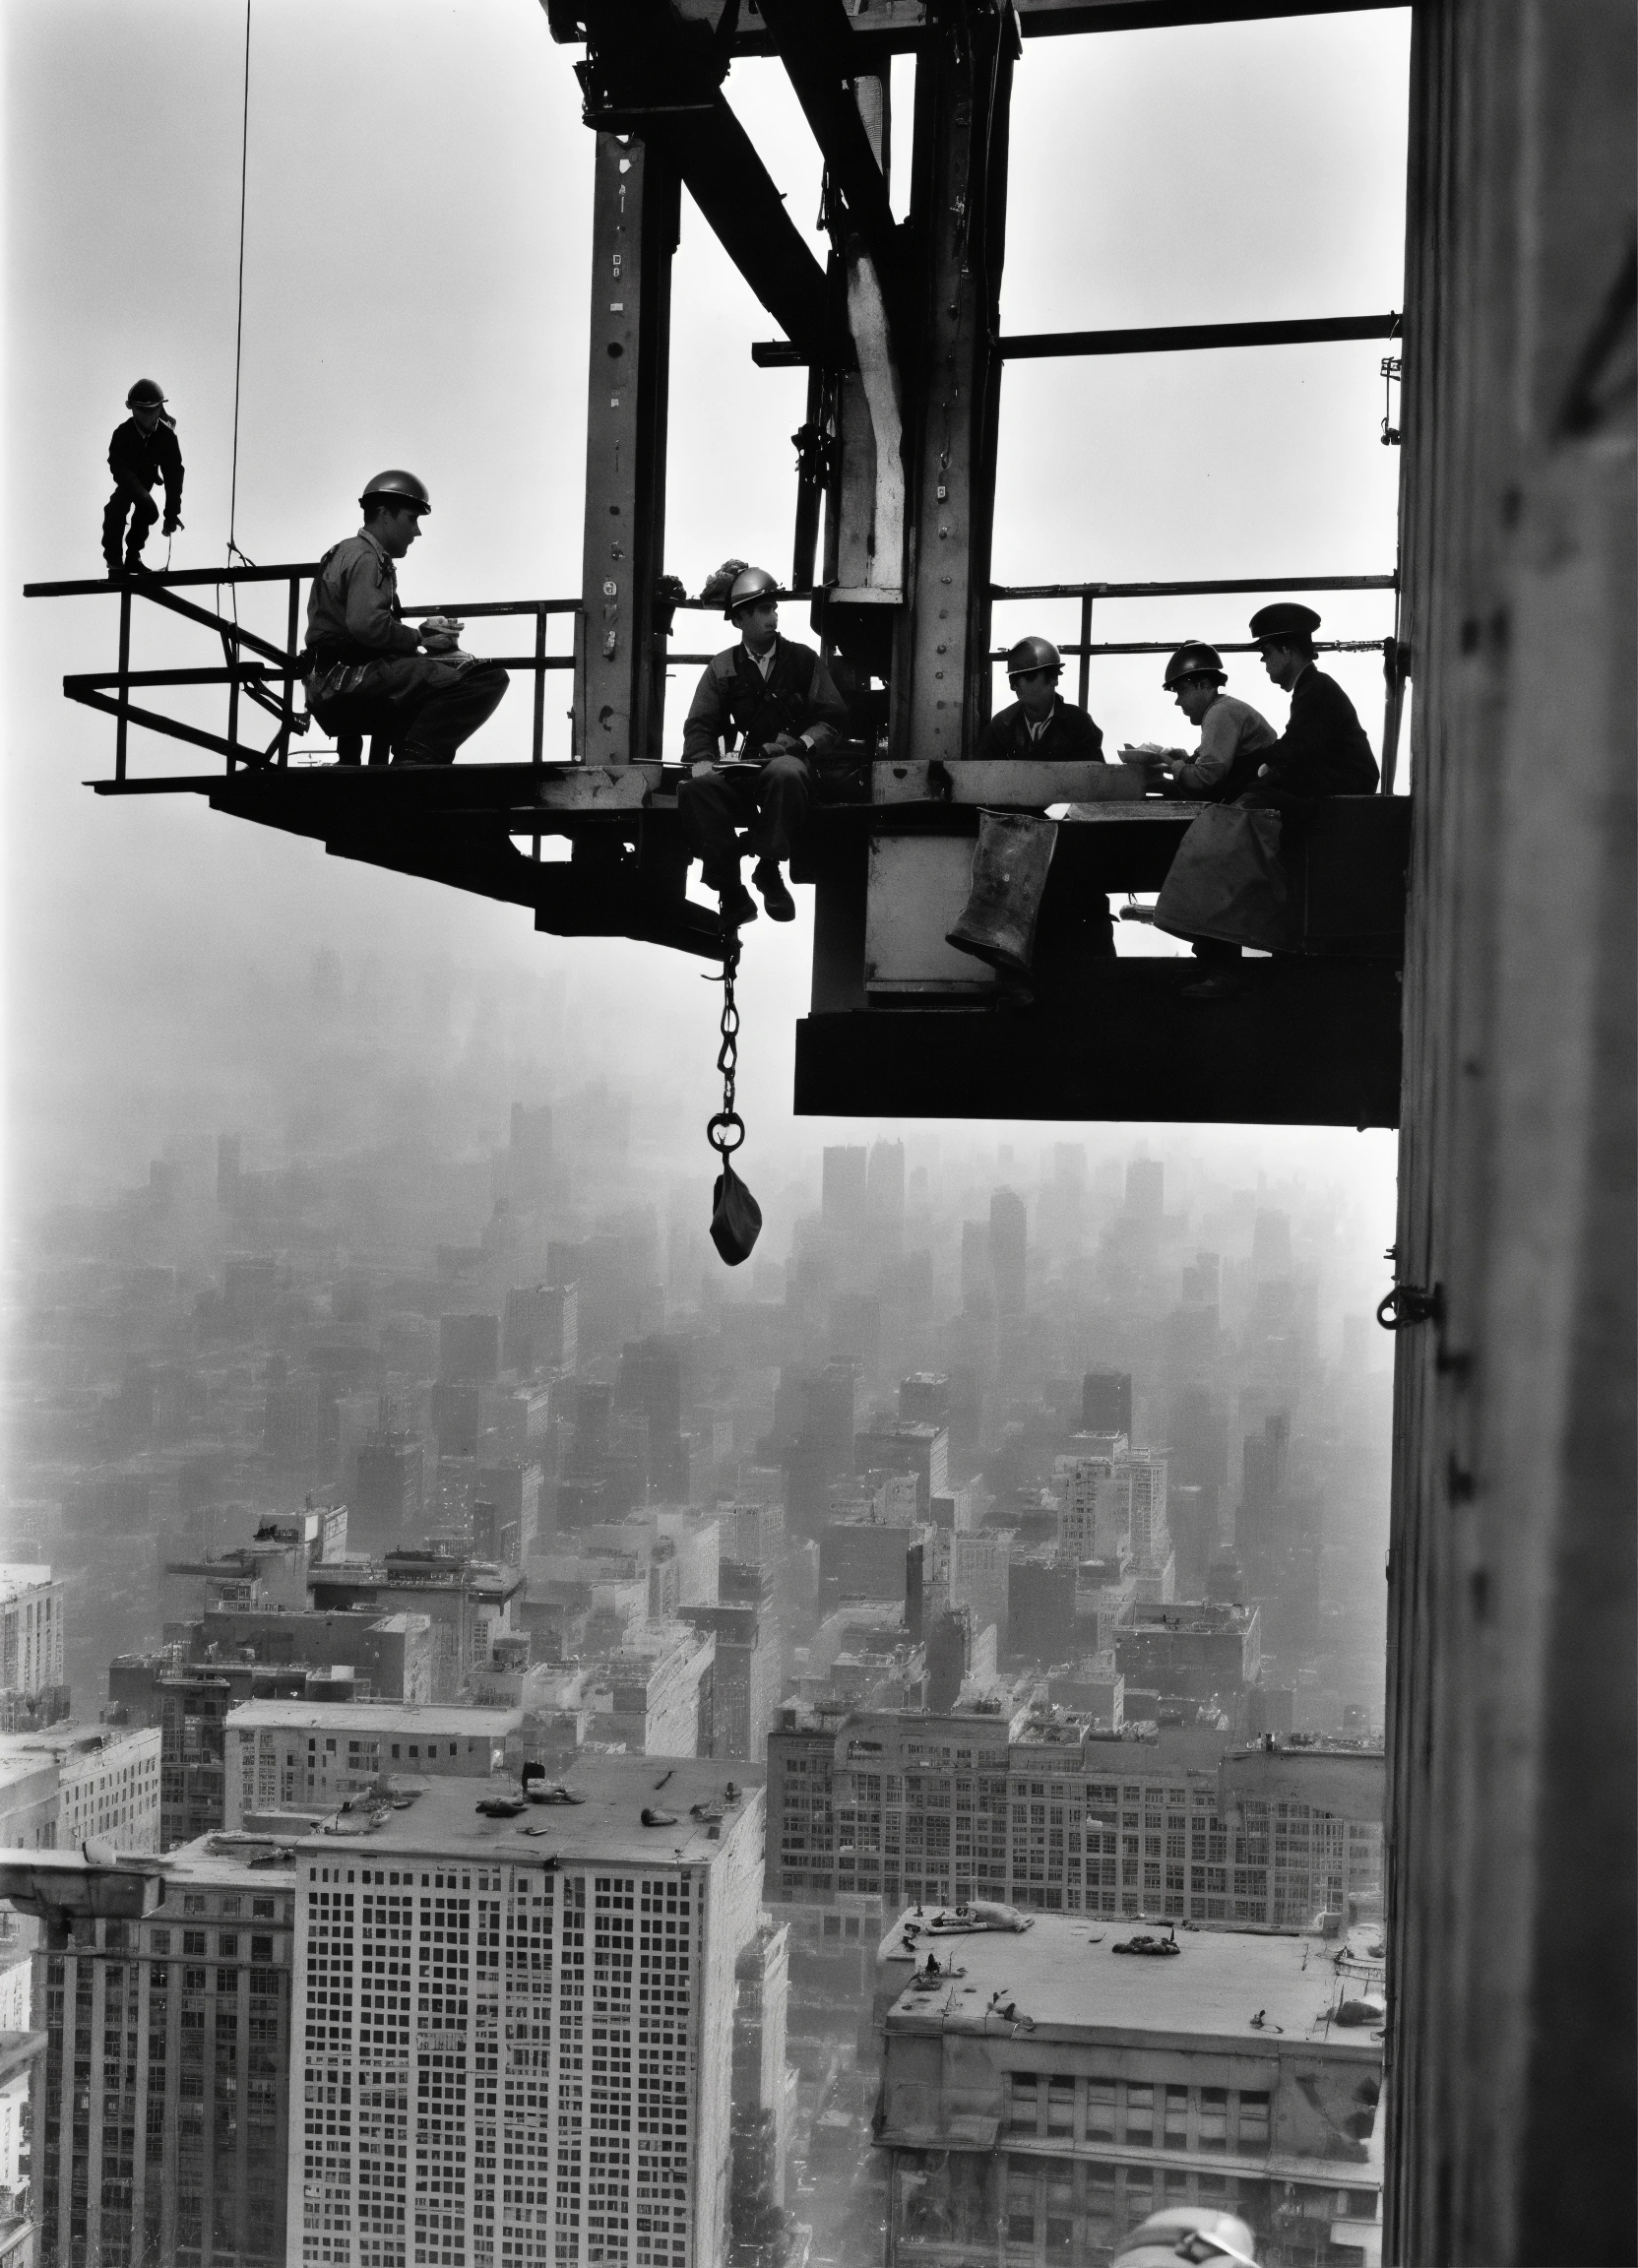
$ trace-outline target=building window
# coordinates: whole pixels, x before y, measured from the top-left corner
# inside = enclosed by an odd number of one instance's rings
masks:
[[[1129,2084],[1126,2089],[1124,2139],[1128,2146],[1151,2147],[1154,2139],[1154,2086]]]
[[[1014,2072],[1011,2076],[1011,2098],[1009,2123],[1012,2130],[1033,2133],[1038,2130],[1038,2082],[1035,2074]]]
[[[1268,2093],[1242,2093],[1239,2098],[1237,2147],[1241,2155],[1265,2155],[1270,2148],[1270,2099]]]
[[[1227,2090],[1215,2088],[1202,2088],[1200,2097],[1198,2146],[1201,2151],[1227,2151]]]
[[[1049,2081],[1047,2129],[1050,2134],[1073,2135],[1075,2123],[1075,2082],[1071,2079],[1054,2078]]]
[[[1167,2148],[1186,2149],[1188,2145],[1189,2106],[1189,2091],[1187,2087],[1167,2085],[1165,2090],[1165,2140]]]
[[[1087,2098],[1087,2139],[1112,2142],[1114,2137],[1115,2111],[1115,2082],[1095,2078],[1088,2081]]]

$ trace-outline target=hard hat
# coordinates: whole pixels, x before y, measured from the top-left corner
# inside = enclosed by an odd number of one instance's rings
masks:
[[[1320,626],[1321,618],[1314,610],[1300,603],[1286,601],[1272,604],[1259,610],[1251,618],[1249,626],[1252,639],[1259,644],[1269,641],[1281,643],[1309,640]]]
[[[1007,673],[1010,680],[1020,675],[1042,669],[1061,671],[1062,662],[1057,649],[1045,638],[1031,635],[1022,639],[1012,648],[1007,658]]]
[[[1158,2268],[1177,2261],[1250,2263],[1255,2268],[1255,2238],[1249,2226],[1235,2215],[1209,2207],[1174,2207],[1152,2214],[1116,2247],[1112,2268]]]
[[[139,407],[162,407],[167,399],[162,390],[156,381],[142,377],[132,385],[126,397],[126,406],[133,409]]]
[[[360,495],[360,505],[364,506],[374,497],[393,498],[413,506],[421,513],[431,510],[428,489],[416,475],[403,469],[388,469],[374,475],[366,484]]]
[[[744,608],[765,599],[778,599],[780,589],[775,578],[765,569],[747,565],[734,577],[728,592],[724,611],[725,617],[730,621]]]
[[[1212,675],[1220,684],[1227,681],[1220,654],[1209,644],[1188,641],[1178,648],[1166,664],[1164,680],[1164,689],[1170,690],[1186,677],[1194,675]]]

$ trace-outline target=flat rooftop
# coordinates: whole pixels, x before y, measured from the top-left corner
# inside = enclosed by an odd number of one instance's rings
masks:
[[[301,1838],[297,1848],[307,1858],[372,1855],[459,1856],[476,1861],[539,1863],[551,1857],[565,1863],[709,1864],[725,1851],[729,1826],[757,1803],[763,1773],[746,1780],[744,1767],[706,1760],[582,1753],[565,1772],[565,1785],[586,1798],[578,1804],[529,1804],[515,1817],[493,1818],[478,1812],[477,1803],[517,1795],[517,1784],[497,1776],[486,1785],[453,1779],[430,1782],[406,1807],[367,1814],[360,1807],[332,1821],[327,1829]],[[645,1807],[674,1815],[674,1823],[645,1828],[640,1816]],[[722,1811],[718,1823],[690,1816],[694,1805]],[[724,1798],[730,1778],[740,1793],[731,1805]]]
[[[909,1987],[912,1954],[905,1945],[905,1923],[917,1924],[914,1909],[881,1941],[879,1970],[903,1969],[908,1984],[890,2005],[887,2021],[892,2030],[984,2030],[992,1993],[1034,2021],[1036,2040],[1096,2035],[1117,2045],[1123,2037],[1232,2040],[1264,2048],[1280,2043],[1356,2051],[1363,2060],[1380,2060],[1381,2046],[1368,2027],[1341,2028],[1326,2021],[1343,1998],[1382,1997],[1382,1964],[1366,1965],[1364,1947],[1379,1940],[1379,1927],[1356,1928],[1348,1938],[1177,1927],[1174,1958],[1117,1954],[1112,1948],[1138,1934],[1163,1935],[1170,1924],[1152,1920],[1037,1915],[1027,1931],[928,1936],[924,1924],[937,1909],[927,1907],[914,1945],[914,1965],[923,1969],[929,1951],[941,1966],[966,1972],[931,1993]],[[892,1986],[884,1975],[882,1998]]]
[[[434,1737],[501,1738],[522,1725],[521,1709],[432,1705],[374,1699],[335,1703],[314,1703],[301,1700],[258,1699],[243,1703],[230,1712],[230,1721],[235,1730],[295,1729],[335,1733],[382,1729],[390,1722]]]

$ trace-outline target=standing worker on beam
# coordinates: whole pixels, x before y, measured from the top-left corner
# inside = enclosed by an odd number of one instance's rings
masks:
[[[724,598],[724,617],[740,631],[740,643],[716,655],[704,672],[685,723],[682,755],[695,769],[678,790],[678,808],[687,839],[701,860],[704,883],[720,893],[724,929],[735,929],[757,917],[757,907],[739,877],[743,849],[755,854],[753,879],[772,920],[794,920],[795,907],[781,871],[811,801],[814,774],[808,757],[833,749],[849,726],[848,711],[819,654],[778,634],[778,585],[767,571],[732,560],[708,581],[701,596]],[[742,848],[737,829],[748,829]]]
[[[372,477],[361,494],[362,528],[327,551],[314,578],[307,614],[307,705],[324,729],[336,733],[340,763],[358,764],[363,733],[388,736],[395,766],[453,764],[457,748],[490,717],[508,688],[508,672],[459,650],[460,620],[428,615],[418,632],[401,618],[395,564],[418,537],[420,518],[431,509],[427,488],[413,473],[394,468]]]
[[[160,513],[151,491],[162,480],[165,499],[162,532],[167,538],[183,526],[179,516],[184,471],[173,418],[166,413],[164,393],[153,379],[138,379],[125,399],[132,415],[114,429],[108,449],[108,466],[116,484],[103,513],[101,546],[109,577],[140,571],[143,546]]]

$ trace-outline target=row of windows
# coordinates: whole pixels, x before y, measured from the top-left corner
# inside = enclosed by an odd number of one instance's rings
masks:
[[[1265,2091],[1245,2091],[1018,2072],[1011,2073],[1008,2123],[1013,2134],[1055,2135],[1144,2147],[1234,2152],[1239,2155],[1266,2155],[1270,2146],[1270,2095]]]

